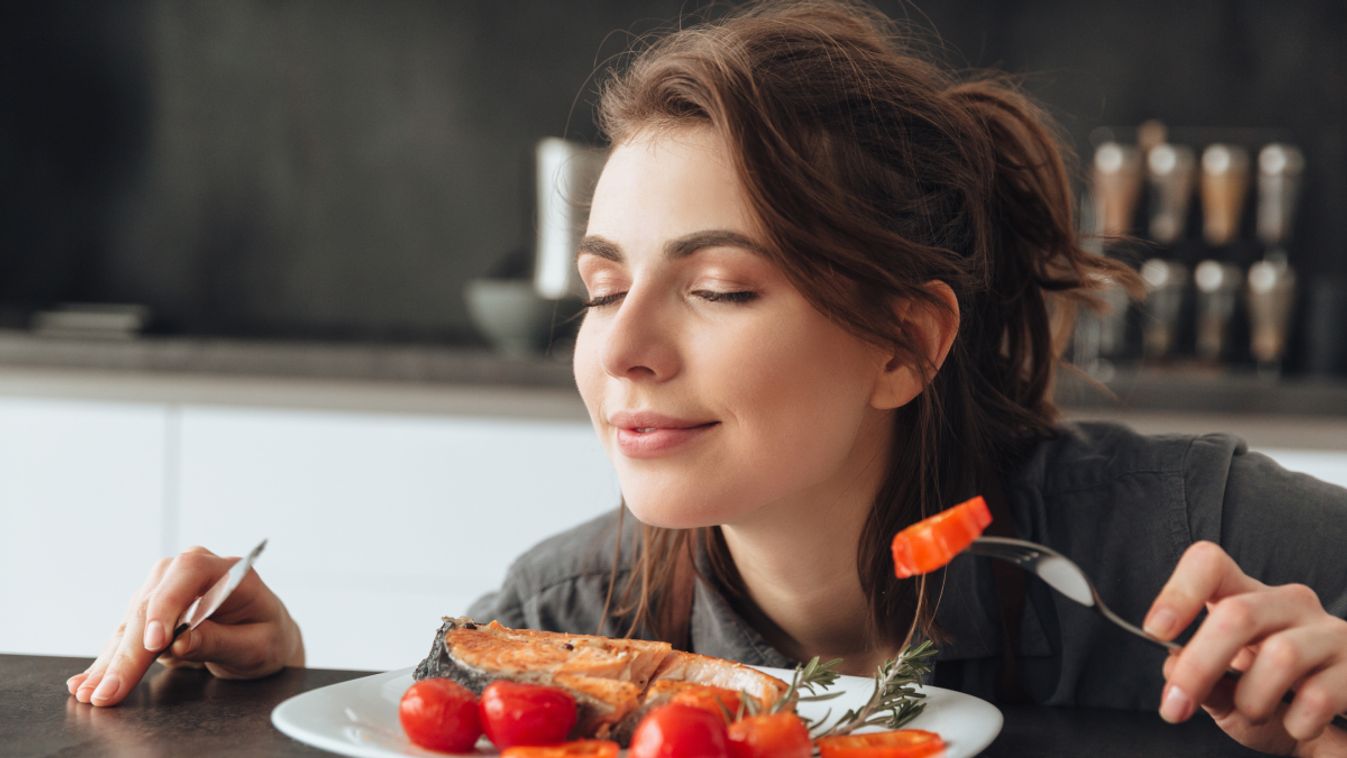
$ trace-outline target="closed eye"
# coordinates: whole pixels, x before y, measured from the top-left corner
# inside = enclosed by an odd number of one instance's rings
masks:
[[[743,291],[723,292],[708,290],[697,290],[691,293],[709,302],[745,303],[758,297],[758,293],[751,291]]]
[[[613,304],[622,298],[626,293],[622,292],[603,295],[592,298],[582,303],[582,306],[587,309],[594,308],[598,308]]]
[[[690,293],[709,302],[746,303],[758,297],[758,293],[751,291],[744,291],[722,292],[710,290],[697,290]],[[625,296],[625,292],[602,295],[592,298],[581,304],[586,309],[599,308],[614,304]]]

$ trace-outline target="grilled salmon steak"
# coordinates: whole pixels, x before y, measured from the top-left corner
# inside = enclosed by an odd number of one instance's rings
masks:
[[[696,686],[711,686],[745,692],[768,707],[781,698],[789,687],[785,682],[737,662],[673,650],[669,643],[507,628],[494,621],[483,625],[467,618],[445,618],[429,655],[416,667],[414,679],[440,677],[452,679],[479,694],[491,682],[499,679],[558,687],[569,692],[577,701],[579,717],[571,738],[588,737],[616,739],[624,745],[642,714],[650,708],[668,701],[680,690]]]

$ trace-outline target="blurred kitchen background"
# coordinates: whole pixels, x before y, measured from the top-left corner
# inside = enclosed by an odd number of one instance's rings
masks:
[[[416,661],[443,613],[456,613],[499,581],[510,559],[538,539],[615,505],[618,490],[571,383],[568,361],[574,300],[566,295],[567,197],[583,194],[595,168],[594,73],[644,34],[700,6],[681,0],[608,0],[574,3],[515,0],[121,0],[29,0],[0,6],[0,507],[0,651],[94,655],[153,561],[195,543],[238,555],[266,535],[271,545],[258,567],[306,629],[312,665],[393,669]],[[1079,156],[1082,223],[1100,254],[1124,257],[1144,272],[1152,295],[1147,304],[1081,323],[1059,395],[1071,418],[1116,417],[1147,431],[1234,431],[1289,466],[1347,485],[1347,46],[1347,5],[1338,0],[1236,1],[923,0],[878,7],[939,33],[943,58],[957,67],[994,67],[1024,75],[1027,88],[1051,108]]]

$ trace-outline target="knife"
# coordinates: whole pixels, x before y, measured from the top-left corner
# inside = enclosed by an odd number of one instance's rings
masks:
[[[242,559],[235,562],[233,566],[187,609],[176,626],[168,643],[160,653],[162,655],[169,650],[180,635],[189,630],[194,629],[215,612],[241,583],[255,561],[265,548],[268,540],[264,539]]]

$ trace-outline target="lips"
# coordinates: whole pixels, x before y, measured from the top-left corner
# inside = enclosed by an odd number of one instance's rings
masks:
[[[647,411],[624,411],[612,415],[608,421],[616,430],[616,438],[619,449],[625,455],[632,458],[648,458],[669,454],[702,439],[719,425],[719,421],[682,418]]]

